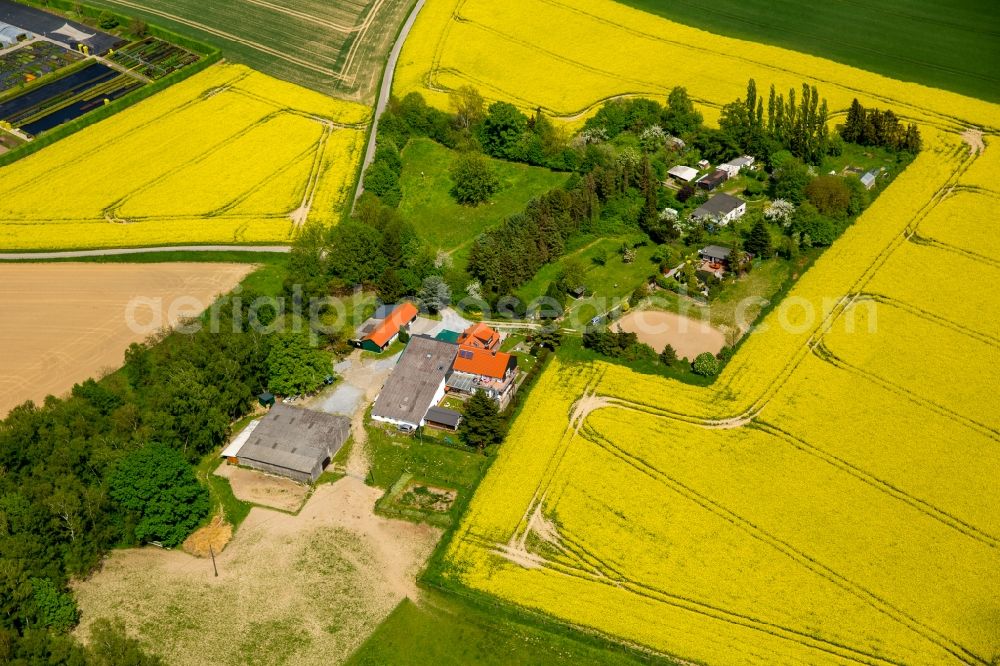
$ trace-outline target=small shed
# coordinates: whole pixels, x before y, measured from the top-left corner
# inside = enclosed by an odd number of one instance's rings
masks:
[[[450,343],[457,344],[462,334],[458,332],[446,329],[439,332],[434,338],[438,340]]]
[[[404,302],[397,306],[378,324],[361,338],[354,341],[355,345],[367,351],[380,353],[390,346],[397,338],[401,330],[407,327],[417,319],[419,311],[412,303]]]
[[[688,183],[697,177],[698,171],[690,167],[683,165],[677,165],[668,170],[668,174],[672,177],[683,182]]]
[[[744,169],[750,168],[754,163],[755,159],[751,156],[742,156],[733,159],[719,166],[719,169],[726,171],[730,178],[734,178]]]
[[[874,187],[878,173],[877,171],[873,170],[867,172],[860,177],[861,182],[867,190],[871,190]]]
[[[713,196],[689,215],[691,219],[717,220],[723,226],[742,217],[746,211],[746,202],[739,198],[724,193],[720,193]]]
[[[425,417],[425,424],[434,427],[451,430],[457,430],[462,420],[462,415],[458,411],[436,406],[429,409]]]
[[[710,174],[703,177],[697,181],[697,186],[703,190],[710,191],[714,190],[727,181],[729,177],[729,175],[726,171],[719,169]]]
[[[699,250],[698,254],[701,259],[715,263],[722,264],[728,259],[732,252],[731,248],[715,245],[710,245]]]

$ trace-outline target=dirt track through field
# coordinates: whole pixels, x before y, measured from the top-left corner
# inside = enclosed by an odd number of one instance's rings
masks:
[[[122,365],[124,351],[129,344],[143,340],[147,336],[142,330],[132,331],[126,321],[128,303],[135,298],[153,299],[161,304],[158,311],[164,325],[175,325],[180,315],[191,315],[191,309],[178,307],[171,314],[170,307],[180,296],[207,307],[217,295],[229,291],[252,269],[253,265],[200,263],[126,264],[59,263],[55,264],[0,264],[0,302],[5,313],[0,320],[0,347],[3,351],[3,362],[0,366],[0,418],[16,405],[30,399],[40,402],[47,394],[62,395],[76,383]],[[151,323],[153,314],[149,307],[136,309],[136,321],[141,324]]]
[[[113,551],[100,572],[74,587],[83,616],[77,634],[86,641],[91,623],[99,617],[120,616],[130,632],[169,664],[326,664],[343,662],[404,597],[418,598],[415,576],[441,535],[434,527],[376,517],[372,507],[382,492],[348,476],[331,485],[320,485],[299,514],[294,516],[257,507],[253,509],[225,550],[216,556],[220,576],[214,577],[211,561],[180,552],[148,548]]]

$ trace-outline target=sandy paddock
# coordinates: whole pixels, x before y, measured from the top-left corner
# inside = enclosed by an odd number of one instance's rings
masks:
[[[229,479],[234,495],[240,500],[289,512],[297,512],[309,493],[309,486],[286,478],[254,470],[223,463],[213,472],[218,476]]]
[[[0,346],[3,350],[3,362],[0,368],[0,418],[17,405],[29,399],[39,402],[48,394],[60,395],[69,390],[73,384],[122,366],[124,351],[130,343],[144,340],[150,332],[142,328],[159,320],[163,325],[175,325],[181,316],[190,316],[195,302],[207,307],[217,295],[230,291],[255,266],[242,264],[195,263],[131,264],[65,263],[0,264],[0,301],[4,314],[0,319]],[[148,299],[147,304],[133,309],[138,330],[131,330],[126,320],[129,302],[137,298]]]
[[[630,312],[616,322],[619,331],[636,333],[639,341],[649,345],[659,352],[669,344],[673,346],[679,358],[693,359],[705,352],[716,354],[726,345],[726,339],[724,333],[706,322],[669,312],[647,310]]]
[[[113,551],[97,574],[74,586],[83,618],[76,634],[85,641],[94,619],[121,616],[130,633],[170,664],[338,664],[357,648],[404,597],[417,598],[416,576],[442,533],[433,527],[374,516],[372,507],[383,492],[349,477],[319,487],[296,516],[254,507],[226,549],[216,556],[219,576],[214,576],[211,560],[193,557],[179,550],[167,551],[153,547]]]

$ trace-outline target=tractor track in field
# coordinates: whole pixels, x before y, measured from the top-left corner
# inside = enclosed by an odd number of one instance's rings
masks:
[[[965,662],[987,664],[984,659],[956,641],[944,635],[875,592],[843,575],[787,541],[755,524],[734,511],[698,491],[644,460],[621,448],[595,431],[586,432],[585,440],[602,449],[683,497],[728,522],[785,555],[801,566],[839,587],[881,613],[903,625],[926,640]]]

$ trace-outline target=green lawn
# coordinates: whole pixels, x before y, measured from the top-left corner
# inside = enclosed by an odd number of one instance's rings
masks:
[[[396,432],[389,426],[373,423],[367,427],[368,440],[366,448],[371,464],[370,484],[387,489],[404,473],[409,473],[422,480],[458,490],[472,488],[485,470],[488,459],[480,453],[438,442],[448,436],[457,445],[458,434],[427,430],[422,435],[406,435]]]
[[[1000,41],[997,28],[1000,23],[1000,4],[992,0],[889,0],[822,2],[803,2],[799,0],[717,0],[708,4],[678,0],[618,0],[624,4],[683,23],[723,35],[772,44],[823,57],[895,78],[953,91],[994,102],[1000,101]]]
[[[554,172],[547,169],[491,159],[501,180],[501,189],[490,202],[476,207],[464,206],[456,203],[450,193],[453,184],[449,175],[449,169],[457,153],[431,140],[418,138],[410,141],[402,153],[403,167],[401,182],[403,197],[399,209],[405,219],[414,224],[422,239],[434,250],[440,249],[450,251],[470,243],[477,235],[499,223],[503,218],[523,210],[530,199],[566,182],[569,174]]]
[[[557,632],[527,624],[499,612],[487,612],[457,598],[426,590],[419,605],[407,599],[402,602],[347,662],[351,666],[395,664],[442,666],[475,664],[503,666],[510,664],[526,666],[571,665],[585,666],[651,663],[618,649],[609,648],[576,636],[566,628]]]
[[[571,261],[580,261],[586,268],[586,286],[588,295],[578,300],[570,299],[566,302],[566,312],[588,319],[598,314],[603,314],[645,282],[648,277],[657,271],[657,266],[649,260],[657,249],[653,244],[637,248],[636,260],[629,264],[623,262],[620,251],[624,237],[591,239],[580,248],[563,256],[557,261],[542,267],[534,278],[517,290],[516,295],[528,303],[546,293],[549,283],[557,279],[564,265]],[[594,259],[602,256],[606,259],[604,265],[599,265]]]
[[[443,400],[440,406],[460,412],[464,412],[465,402],[458,397],[450,396]]]
[[[865,171],[878,168],[884,168],[898,174],[905,166],[898,163],[898,155],[884,148],[864,146],[845,142],[842,154],[837,156],[827,156],[819,169],[820,173],[827,173],[832,170],[839,174],[847,167],[855,167]]]

